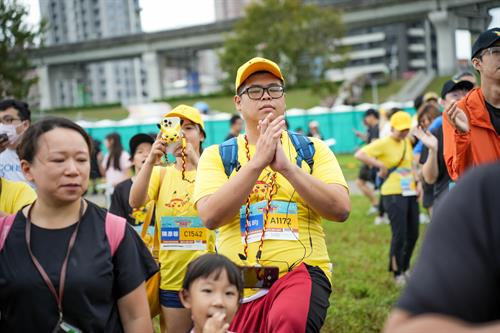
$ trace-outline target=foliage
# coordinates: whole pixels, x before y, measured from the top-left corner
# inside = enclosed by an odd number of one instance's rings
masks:
[[[37,28],[33,28],[27,25],[25,21],[28,14],[27,8],[20,4],[15,0],[2,0],[0,3],[0,60],[0,98],[12,97],[20,99],[24,99],[28,94],[30,86],[36,82],[36,77],[28,75],[31,69],[31,65],[28,58],[27,49],[33,46],[36,40],[41,34],[44,25],[40,24]]]
[[[341,36],[344,31],[339,12],[331,7],[321,7],[313,3],[304,3],[300,0],[263,0],[254,2],[248,5],[245,17],[236,24],[234,32],[226,37],[223,49],[219,55],[221,68],[227,75],[226,88],[234,89],[232,85],[238,67],[254,56],[261,56],[272,60],[278,63],[284,74],[287,84],[298,84],[313,83],[321,79],[326,70],[337,66],[331,61],[332,55],[341,53],[340,48],[336,46],[335,41]]]

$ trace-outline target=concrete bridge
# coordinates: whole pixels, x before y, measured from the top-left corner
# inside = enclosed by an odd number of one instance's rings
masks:
[[[347,70],[365,70],[368,74],[380,71],[388,71],[391,64],[397,67],[399,73],[421,69],[434,70],[441,75],[452,74],[456,69],[455,52],[456,48],[455,29],[469,30],[474,37],[489,25],[491,18],[487,11],[499,5],[498,0],[389,0],[335,1],[319,0],[321,4],[327,5],[332,3],[343,11],[343,18],[348,32],[341,42],[354,48],[352,54],[353,63]],[[132,35],[60,45],[31,50],[31,59],[37,68],[39,79],[42,110],[54,107],[53,98],[54,79],[61,71],[72,72],[81,72],[84,64],[110,60],[139,58],[143,61],[146,72],[148,97],[153,100],[164,96],[162,71],[167,57],[176,57],[180,66],[197,66],[197,51],[222,47],[225,33],[230,33],[236,21],[231,20],[173,30]]]

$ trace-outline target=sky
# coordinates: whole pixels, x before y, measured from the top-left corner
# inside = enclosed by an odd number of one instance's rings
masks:
[[[139,0],[141,10],[141,20],[143,31],[150,32],[171,29],[200,24],[213,22],[215,19],[214,0]],[[21,0],[19,1],[29,7],[29,14],[28,21],[32,24],[36,24],[40,19],[39,0]]]
[[[143,31],[150,32],[178,28],[188,26],[213,22],[215,19],[214,0],[138,0],[141,8],[141,20]],[[457,31],[456,35],[458,47],[457,48],[457,57],[461,59],[468,59],[471,51],[470,34],[466,31]],[[20,2],[26,4],[29,8],[29,14],[28,21],[32,24],[36,24],[40,19],[40,13],[38,0],[20,0]],[[500,27],[500,7],[489,11],[493,18],[490,27]]]

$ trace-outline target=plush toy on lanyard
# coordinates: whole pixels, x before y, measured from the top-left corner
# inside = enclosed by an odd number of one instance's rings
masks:
[[[131,215],[131,217],[135,219],[135,224],[138,225],[144,223],[148,212],[148,209],[144,206],[142,206],[138,208],[133,208]]]

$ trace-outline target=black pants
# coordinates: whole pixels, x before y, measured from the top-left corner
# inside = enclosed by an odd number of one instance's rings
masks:
[[[398,275],[408,270],[411,258],[419,233],[419,208],[416,196],[406,197],[399,195],[388,195],[382,197],[384,207],[388,214],[391,226],[392,236],[390,251],[389,270],[395,273],[393,275]]]

